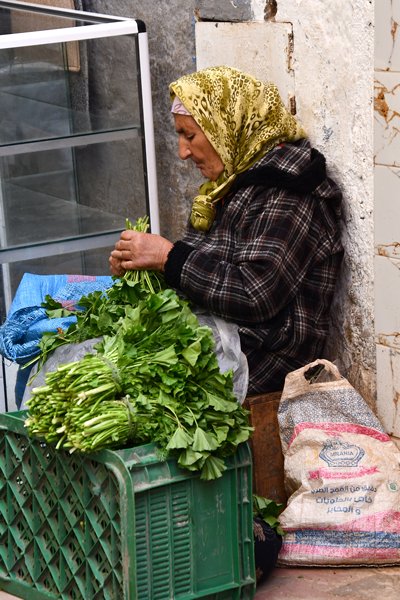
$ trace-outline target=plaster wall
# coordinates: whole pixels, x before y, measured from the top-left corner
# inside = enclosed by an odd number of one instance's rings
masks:
[[[190,0],[170,0],[162,2],[154,0],[83,0],[83,9],[96,12],[140,19],[145,23],[148,36],[151,77],[156,158],[157,164],[158,190],[161,234],[174,241],[180,236],[186,224],[192,199],[195,195],[202,180],[197,169],[189,161],[183,162],[177,157],[177,141],[172,117],[170,113],[170,104],[168,84],[182,75],[196,69],[194,28],[195,24],[195,3]],[[105,66],[112,62],[116,63],[128,73],[133,69],[124,56],[115,57],[107,55],[98,58]],[[110,106],[111,115],[114,108]],[[102,82],[107,85],[105,78]]]
[[[347,377],[369,403],[375,408],[374,284],[374,269],[373,246],[374,239],[373,202],[373,115],[372,92],[374,39],[373,34],[374,15],[372,2],[337,0],[333,3],[322,0],[279,0],[276,20],[290,21],[293,25],[293,67],[295,74],[298,114],[305,125],[313,142],[327,157],[327,162],[333,176],[341,185],[344,195],[343,236],[345,256],[341,280],[338,287],[335,308],[332,314],[332,341],[330,350],[332,357],[337,359]]]
[[[376,4],[375,69],[375,234],[375,327],[377,339],[377,408],[378,414],[388,432],[400,438],[400,312],[399,308],[400,288],[400,151],[399,125],[400,113],[400,42],[397,25],[400,21],[400,0],[380,0],[379,10]]]
[[[336,360],[343,373],[375,409],[375,392],[374,283],[373,164],[373,116],[372,93],[373,69],[373,25],[374,17],[372,1],[362,2],[340,0],[330,3],[325,0],[286,0],[270,1],[253,0],[251,4],[253,21],[269,21],[264,31],[265,38],[275,40],[274,30],[285,26],[291,30],[288,67],[291,77],[297,115],[307,130],[312,143],[325,154],[330,175],[340,184],[344,194],[343,237],[346,252],[332,316],[332,332],[328,347],[328,357]],[[230,35],[226,34],[223,53],[218,37],[210,35],[210,22],[198,25],[196,36],[197,67],[220,63],[222,59],[241,62],[235,65],[252,73],[256,67],[254,41],[260,45],[260,39],[248,36],[247,45],[242,46],[242,53],[237,57],[238,30],[248,27],[249,23],[235,24]],[[274,72],[274,56],[265,55],[264,71],[269,79],[272,73],[276,75],[278,87],[286,89],[284,83],[285,75]],[[218,3],[213,4],[213,15],[205,3],[199,3],[201,16],[206,19],[218,19]],[[288,51],[277,43],[274,48],[277,53]]]

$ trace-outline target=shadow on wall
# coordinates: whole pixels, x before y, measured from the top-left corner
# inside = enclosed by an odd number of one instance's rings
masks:
[[[83,9],[101,13],[140,19],[145,23],[148,36],[153,104],[154,124],[161,234],[173,240],[179,237],[186,224],[192,199],[201,181],[197,172],[192,166],[179,160],[177,153],[177,145],[173,122],[170,112],[169,83],[185,73],[196,70],[194,26],[194,2],[185,0],[169,0],[167,6],[157,0],[149,0],[145,3],[138,0],[82,0]],[[117,94],[123,99],[123,88],[122,84],[132,71],[133,65],[124,60],[124,56],[118,55],[118,62],[111,53],[94,58],[101,63],[103,72],[117,68],[120,73],[121,85]],[[120,183],[120,194],[132,186],[132,170],[138,166],[127,164],[126,179]],[[103,81],[92,82],[92,90],[101,95]],[[118,105],[114,107],[118,113]]]

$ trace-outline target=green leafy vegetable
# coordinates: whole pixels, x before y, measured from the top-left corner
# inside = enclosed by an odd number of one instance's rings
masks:
[[[283,530],[280,525],[279,518],[280,513],[284,510],[284,505],[271,500],[254,494],[253,497],[253,513],[255,517],[258,517],[265,521],[271,528],[275,530],[277,534],[283,536],[284,534]]]
[[[162,274],[156,271],[142,270],[132,270],[125,273],[125,279],[139,284],[142,289],[147,289],[151,294],[161,290],[166,287]],[[125,223],[126,229],[128,229],[143,232],[147,232],[149,225],[149,220],[147,215],[145,217],[137,219],[134,225],[127,218]]]
[[[44,362],[50,353],[60,345],[99,337],[102,341],[95,345],[96,354],[87,354],[81,360],[59,366],[57,370],[46,374],[44,386],[34,388],[28,403],[28,416],[25,423],[29,433],[71,451],[91,452],[105,448],[120,448],[128,445],[151,442],[156,443],[164,455],[173,454],[182,468],[201,472],[201,478],[210,479],[221,476],[225,468],[225,458],[235,452],[238,445],[248,439],[252,430],[248,422],[248,413],[234,398],[232,372],[221,373],[214,350],[214,340],[211,329],[201,325],[187,303],[172,290],[164,287],[160,279],[149,281],[142,273],[138,279],[128,272],[120,279],[115,278],[113,286],[104,293],[96,292],[80,299],[75,322],[67,331],[42,336],[40,362]],[[53,299],[46,299],[50,311],[55,309]]]

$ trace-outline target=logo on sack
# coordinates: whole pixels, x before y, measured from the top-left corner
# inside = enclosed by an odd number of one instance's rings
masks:
[[[389,482],[388,482],[387,486],[389,491],[393,492],[397,492],[399,488],[397,482],[393,481]]]
[[[366,452],[363,449],[357,445],[342,441],[338,438],[333,438],[324,442],[323,447],[319,455],[321,459],[327,463],[329,467],[357,467],[359,462]]]

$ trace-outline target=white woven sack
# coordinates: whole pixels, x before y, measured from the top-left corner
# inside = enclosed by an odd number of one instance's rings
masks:
[[[278,419],[284,457],[285,483],[289,503],[279,518],[285,534],[278,564],[317,566],[389,565],[400,564],[400,453],[366,403],[332,363],[321,359],[289,374],[286,379],[278,413]],[[311,382],[306,375],[319,365],[323,366],[326,381]]]

